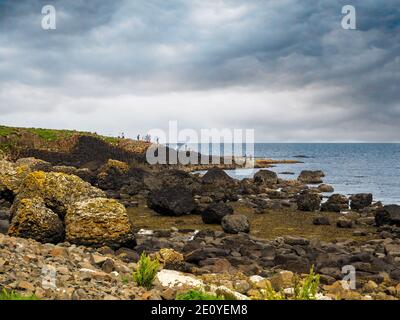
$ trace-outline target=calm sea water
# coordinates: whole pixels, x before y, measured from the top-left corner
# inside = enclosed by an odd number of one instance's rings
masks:
[[[385,204],[400,204],[400,144],[369,144],[307,143],[303,144],[279,143],[274,144],[268,143],[255,144],[254,153],[256,158],[289,159],[302,161],[305,163],[291,164],[280,164],[270,169],[278,173],[281,178],[288,179],[296,178],[301,170],[323,170],[325,174],[324,182],[334,186],[335,192],[349,195],[356,193],[372,193],[375,201],[381,201]],[[240,179],[252,176],[256,170],[241,169],[226,172],[231,176]],[[289,171],[295,173],[292,175],[284,175],[279,173]],[[307,158],[297,158],[300,154]]]

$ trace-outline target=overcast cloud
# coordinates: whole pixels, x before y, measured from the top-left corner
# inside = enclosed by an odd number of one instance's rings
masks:
[[[178,120],[180,128],[255,128],[256,140],[269,142],[304,141],[400,141],[400,8],[398,0],[358,0],[354,1],[322,0],[305,1],[285,0],[200,0],[189,1],[179,0],[90,0],[53,1],[25,0],[0,0],[0,124],[86,130],[115,135],[122,131],[132,137],[154,128],[166,128],[169,120]],[[57,11],[57,30],[46,31],[41,29],[41,8],[48,3],[54,5]],[[344,30],[341,26],[341,9],[344,4],[354,5],[357,11],[357,30]]]

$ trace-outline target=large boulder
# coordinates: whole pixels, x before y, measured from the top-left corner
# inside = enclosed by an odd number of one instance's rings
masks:
[[[272,171],[268,170],[260,170],[254,175],[254,179],[256,183],[264,184],[267,185],[274,184],[278,183],[278,177],[276,173]]]
[[[343,210],[347,210],[349,207],[349,199],[344,195],[338,194],[334,194],[329,197],[327,201],[321,205],[321,211],[340,212]]]
[[[304,183],[311,184],[318,184],[323,182],[322,179],[325,175],[321,170],[314,171],[308,170],[303,170],[298,177],[298,180]]]
[[[226,204],[221,202],[222,203],[213,203],[206,208],[202,213],[202,219],[204,223],[209,224],[220,224],[222,219],[224,216],[233,214],[233,208],[230,206]]]
[[[237,201],[240,187],[240,183],[236,180],[232,178],[223,170],[219,168],[215,167],[207,171],[208,172],[201,178],[201,182],[202,180],[201,195],[211,197],[215,202],[222,201]]]
[[[375,214],[375,222],[377,226],[389,225],[393,225],[400,226],[400,206],[398,205],[388,205],[378,209]]]
[[[232,184],[235,180],[229,176],[224,170],[217,167],[214,167],[207,171],[202,178],[202,182],[208,184],[214,184],[221,185]]]
[[[298,195],[297,194],[296,200],[297,198],[297,205],[299,210],[304,211],[316,211],[320,209],[321,199],[321,195],[318,193],[314,192],[310,192],[306,190]]]
[[[180,170],[167,170],[160,173],[157,177],[161,177],[164,186],[177,186],[181,185],[182,186],[193,193],[198,193],[201,188],[201,182],[199,178],[187,172]]]
[[[164,215],[181,216],[179,215],[190,214],[195,208],[195,202],[191,192],[185,188],[178,186],[173,187],[168,187],[164,189],[152,191],[149,195],[147,201],[148,207],[157,212]]]
[[[126,209],[123,205],[112,199],[102,198],[94,198],[77,202],[70,206],[65,217],[65,235],[68,242],[80,245],[85,245],[97,247],[108,246],[112,248],[125,247],[134,247],[136,243],[132,228],[133,228],[128,216]]]
[[[56,213],[46,207],[43,199],[37,197],[30,199],[23,199],[19,200],[9,228],[8,233],[9,235],[17,237],[30,238],[43,243],[56,243],[62,241],[64,236],[64,229],[62,221]]]
[[[76,176],[57,172],[51,172],[35,171],[28,174],[20,186],[17,199],[40,197],[43,199],[46,206],[51,209],[62,217],[64,216],[67,211],[68,207],[76,202],[91,198],[100,197],[105,197],[104,192],[99,189],[92,186],[87,182]]]
[[[371,193],[359,193],[361,194],[356,194],[351,196],[350,198],[351,202],[350,201],[350,206],[352,210],[360,210],[371,205],[372,204],[373,196]]]
[[[222,229],[227,233],[234,234],[241,232],[247,233],[250,232],[250,224],[249,220],[246,215],[238,214],[234,214],[232,215],[228,215],[224,216],[221,222]]]

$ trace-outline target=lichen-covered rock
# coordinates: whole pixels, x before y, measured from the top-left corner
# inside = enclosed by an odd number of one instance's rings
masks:
[[[97,247],[106,246],[113,248],[117,248],[123,246],[128,247],[132,247],[136,245],[135,237],[133,233],[132,226],[124,206],[115,200],[104,198],[94,198],[77,202],[70,206],[65,217],[65,224],[66,240],[75,244],[93,246]]]
[[[43,198],[46,206],[51,209],[62,217],[64,216],[67,211],[68,207],[76,202],[91,198],[99,197],[103,197],[105,196],[104,192],[99,189],[92,186],[87,182],[76,176],[57,172],[51,172],[35,171],[28,174],[20,186],[19,193],[17,197],[18,199],[38,197]]]
[[[278,181],[278,177],[276,173],[272,171],[268,170],[259,170],[254,176],[254,178],[255,182],[263,184],[276,184]]]
[[[52,167],[51,163],[48,162],[40,159],[37,159],[33,157],[28,157],[30,158],[21,158],[19,159],[15,162],[16,166],[26,166],[28,167],[30,171],[50,171]]]
[[[250,232],[250,224],[249,220],[246,215],[238,214],[236,214],[232,215],[225,215],[221,222],[221,225],[223,229],[226,233],[235,234],[241,232],[247,233]]]
[[[156,257],[158,261],[162,264],[165,269],[178,270],[179,270],[183,267],[185,262],[183,254],[182,254],[178,252],[173,249],[167,248],[162,248],[156,253]]]
[[[48,242],[55,243],[62,241],[64,236],[64,229],[63,224],[58,215],[46,207],[43,199],[36,197],[37,198],[19,200],[8,231],[8,234],[16,237],[31,238],[39,242],[46,243]]]
[[[9,190],[13,192],[13,193],[17,193],[20,185],[23,180],[30,171],[29,167],[24,165],[18,166],[11,162],[6,160],[0,160],[0,190]]]

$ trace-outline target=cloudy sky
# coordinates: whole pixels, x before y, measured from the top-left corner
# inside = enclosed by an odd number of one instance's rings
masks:
[[[32,0],[0,0],[0,125],[78,129],[113,135],[123,131],[130,136],[155,128],[168,128],[168,120],[177,120],[180,128],[230,128],[255,129],[256,141],[267,142],[400,141],[400,0],[307,0],[303,1],[287,0],[145,0],[92,0],[48,1]],[[342,7],[347,4],[354,5],[357,16],[357,30],[345,30],[341,27]],[[57,30],[42,30],[42,7],[48,4],[55,5],[57,16]]]

